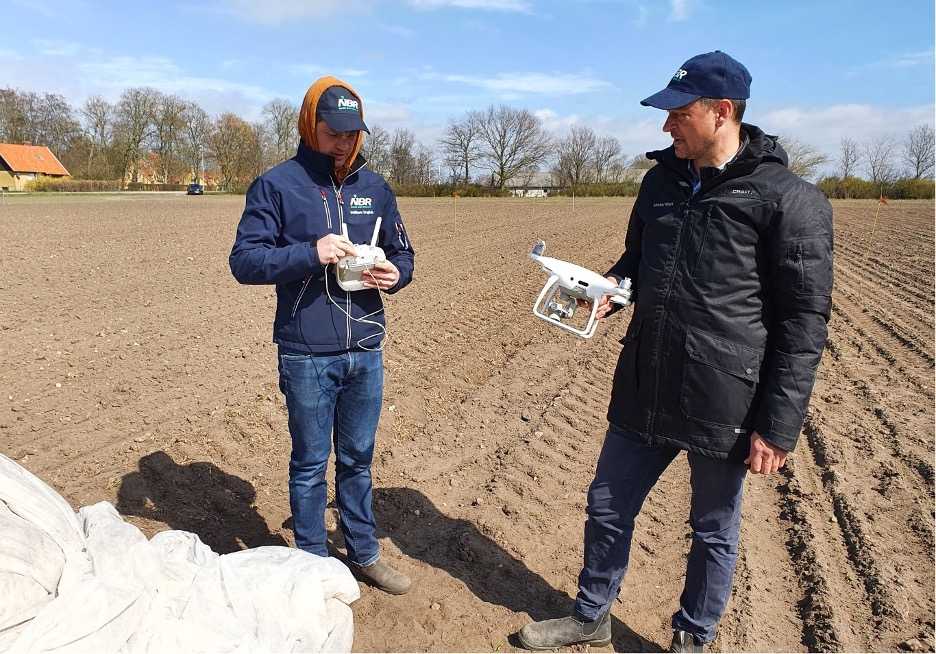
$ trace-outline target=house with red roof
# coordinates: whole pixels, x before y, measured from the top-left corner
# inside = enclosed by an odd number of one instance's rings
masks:
[[[27,183],[41,176],[60,177],[70,177],[69,173],[48,147],[28,145],[0,143],[0,190],[7,191],[23,191]]]

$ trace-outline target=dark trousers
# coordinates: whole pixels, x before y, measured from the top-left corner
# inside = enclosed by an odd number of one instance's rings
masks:
[[[585,535],[584,565],[579,578],[579,590],[575,604],[576,613],[588,620],[594,620],[605,613],[617,596],[627,568],[635,520],[647,495],[663,472],[681,450],[673,447],[647,446],[632,432],[610,424],[600,455],[594,479],[589,489]],[[684,630],[707,642],[714,640],[717,626],[730,596],[739,541],[743,484],[747,468],[742,464],[713,459],[689,452],[688,457],[691,473],[691,495],[690,522],[693,534],[679,610],[671,617],[674,629]]]

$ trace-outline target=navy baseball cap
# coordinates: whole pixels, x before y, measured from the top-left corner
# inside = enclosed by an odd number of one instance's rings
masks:
[[[745,66],[722,51],[715,51],[694,56],[684,63],[676,72],[665,89],[641,101],[641,105],[666,110],[675,109],[687,105],[701,97],[721,99],[749,99],[750,93],[751,75]]]
[[[339,86],[331,86],[323,93],[318,102],[316,114],[318,118],[324,120],[331,129],[340,132],[361,131],[370,132],[363,120],[361,103],[357,96],[345,87]]]

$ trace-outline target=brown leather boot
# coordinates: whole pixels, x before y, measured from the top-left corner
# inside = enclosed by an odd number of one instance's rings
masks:
[[[379,560],[372,564],[367,566],[352,565],[352,569],[357,577],[366,583],[391,594],[400,595],[407,593],[411,586],[411,581],[408,576],[396,570],[382,560]]]

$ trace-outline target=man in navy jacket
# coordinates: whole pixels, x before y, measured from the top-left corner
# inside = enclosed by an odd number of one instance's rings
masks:
[[[286,400],[292,445],[289,473],[290,503],[297,547],[314,554],[328,557],[324,512],[327,500],[326,467],[333,439],[336,452],[336,497],[348,558],[356,574],[384,591],[399,595],[409,590],[410,579],[381,560],[373,511],[371,466],[383,388],[382,342],[386,334],[381,292],[395,293],[412,281],[414,253],[391,189],[380,175],[367,169],[360,154],[366,129],[360,97],[345,83],[331,76],[316,81],[307,91],[299,116],[300,145],[296,156],[261,175],[250,187],[230,258],[231,273],[242,284],[276,284],[277,304],[272,336],[278,347],[280,388]],[[376,244],[384,250],[387,260],[363,275],[365,289],[351,292],[340,289],[334,272],[339,259],[356,253],[353,244],[370,243],[378,217],[381,221]]]
[[[752,79],[746,67],[721,51],[691,57],[678,69],[667,87],[642,103],[668,112],[662,129],[674,139],[671,147],[647,155],[657,163],[643,179],[627,230],[624,253],[608,274],[615,283],[626,277],[633,281],[635,305],[615,371],[608,414],[609,427],[588,495],[584,564],[580,573],[574,615],[526,625],[518,637],[530,649],[550,649],[575,643],[605,644],[611,640],[610,608],[617,596],[627,568],[635,518],[662,472],[684,450],[690,467],[692,541],[679,608],[672,616],[672,651],[700,651],[713,640],[731,592],[739,542],[745,474],[775,474],[795,446],[802,427],[827,334],[833,276],[832,208],[820,191],[787,169],[788,157],[775,138],[742,121]],[[596,314],[601,318],[613,309],[606,300]]]

